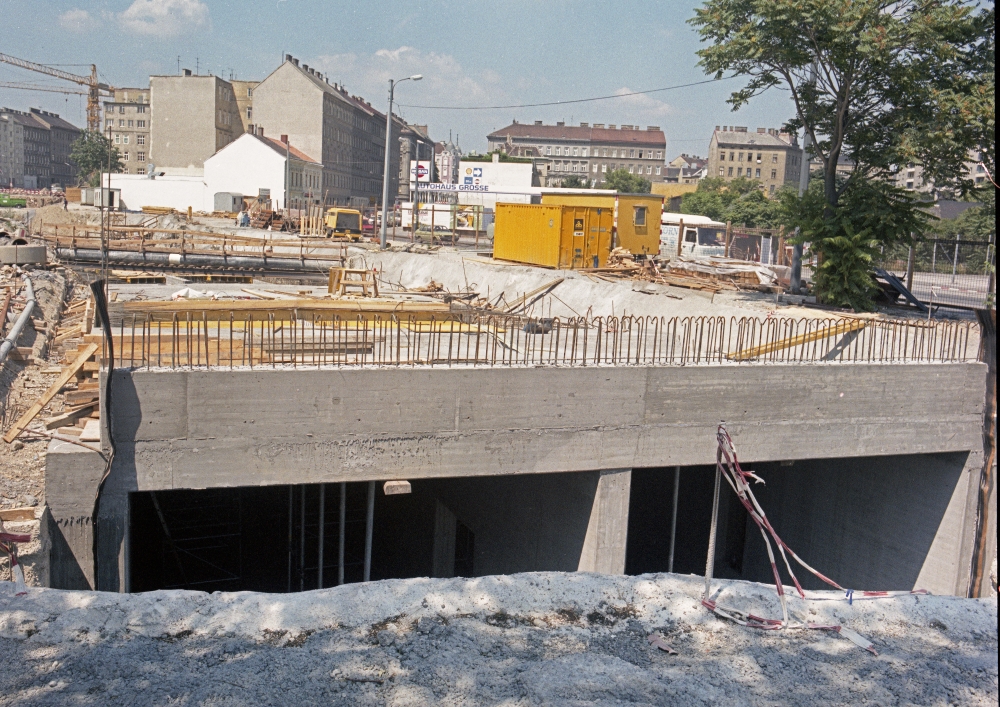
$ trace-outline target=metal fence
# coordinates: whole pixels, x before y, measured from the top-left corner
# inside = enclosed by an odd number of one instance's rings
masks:
[[[916,243],[913,250],[912,284],[911,290],[920,301],[929,304],[970,308],[987,308],[995,306],[995,266],[996,250],[994,242],[982,241],[963,241],[959,239],[930,239]],[[901,246],[883,252],[882,268],[892,272],[906,284],[909,277],[909,247]]]
[[[960,362],[978,359],[979,325],[966,321],[893,321],[856,318],[823,319],[694,317],[618,317],[586,319],[532,319],[521,317],[468,315],[421,318],[365,316],[345,317],[322,311],[248,312],[207,309],[125,315],[114,330],[116,366],[145,367],[412,366],[616,366],[826,362],[906,363],[911,362]]]

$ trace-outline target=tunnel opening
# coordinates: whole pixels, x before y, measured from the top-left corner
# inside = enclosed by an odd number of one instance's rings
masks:
[[[776,532],[803,560],[841,585],[876,590],[909,590],[956,575],[954,554],[935,544],[946,514],[961,508],[966,501],[968,479],[963,473],[969,452],[959,453],[744,463],[744,469],[753,469],[764,482],[751,487]],[[626,574],[670,572],[670,543],[676,468],[633,469],[630,499]],[[724,481],[721,486],[714,577],[773,583],[773,574],[762,535],[732,490]],[[714,485],[714,466],[681,467],[679,477],[673,573],[705,575]],[[830,589],[829,585],[793,563],[796,576],[805,589]],[[781,571],[784,582],[791,583],[782,564]]]
[[[383,485],[364,482],[132,492],[129,506],[128,591],[184,588],[211,591],[294,592],[363,581],[366,555],[370,558],[370,580],[422,577],[470,577],[532,571],[577,571],[580,567],[601,473],[582,472],[412,480],[410,494],[385,495]]]

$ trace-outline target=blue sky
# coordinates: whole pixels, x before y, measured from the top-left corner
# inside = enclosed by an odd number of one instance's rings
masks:
[[[685,20],[692,16],[697,0],[632,0],[620,2],[562,0],[362,1],[277,0],[234,2],[205,0],[0,0],[0,52],[46,64],[97,64],[102,80],[118,86],[147,86],[149,74],[175,74],[180,67],[244,79],[262,79],[276,67],[284,53],[290,53],[384,110],[388,80],[422,72],[426,80],[401,85],[396,94],[402,116],[410,122],[429,125],[432,138],[446,139],[450,131],[458,134],[462,148],[484,150],[487,133],[516,119],[662,126],[667,136],[669,158],[683,152],[704,155],[715,124],[778,127],[792,114],[787,94],[774,90],[734,115],[725,100],[740,83],[738,79],[667,92],[568,106],[471,111],[421,109],[415,105],[454,106],[508,105],[584,98],[696,82],[707,78],[697,65],[698,36]],[[85,120],[84,97],[0,88],[0,105],[20,109],[39,107],[54,111],[82,126]],[[71,85],[0,63],[0,81]],[[66,70],[87,74],[89,66],[64,66]]]

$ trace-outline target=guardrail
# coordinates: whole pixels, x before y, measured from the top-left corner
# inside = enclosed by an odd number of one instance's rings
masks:
[[[216,307],[127,314],[114,329],[116,365],[130,368],[328,366],[575,366],[730,365],[800,363],[892,363],[976,361],[979,357],[979,329],[974,322],[893,321],[857,318],[824,319],[692,317],[618,317],[586,319],[548,319],[470,314],[419,317],[365,314],[346,316],[334,312],[301,308],[272,312],[225,310]]]

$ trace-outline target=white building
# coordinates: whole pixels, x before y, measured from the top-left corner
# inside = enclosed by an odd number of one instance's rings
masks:
[[[146,206],[170,207],[184,212],[190,207],[193,211],[212,212],[215,208],[215,193],[231,193],[256,197],[263,192],[269,193],[273,209],[298,209],[322,202],[322,165],[287,143],[285,136],[278,140],[255,134],[245,133],[204,161],[204,176],[158,176],[154,179],[136,175],[111,175],[112,187],[121,190],[121,202],[127,210],[139,210]]]
[[[273,209],[299,209],[322,203],[322,165],[289,144],[286,135],[277,140],[266,136],[245,133],[205,161],[205,182],[214,192],[228,192],[251,196],[259,195],[261,189],[269,190]]]

